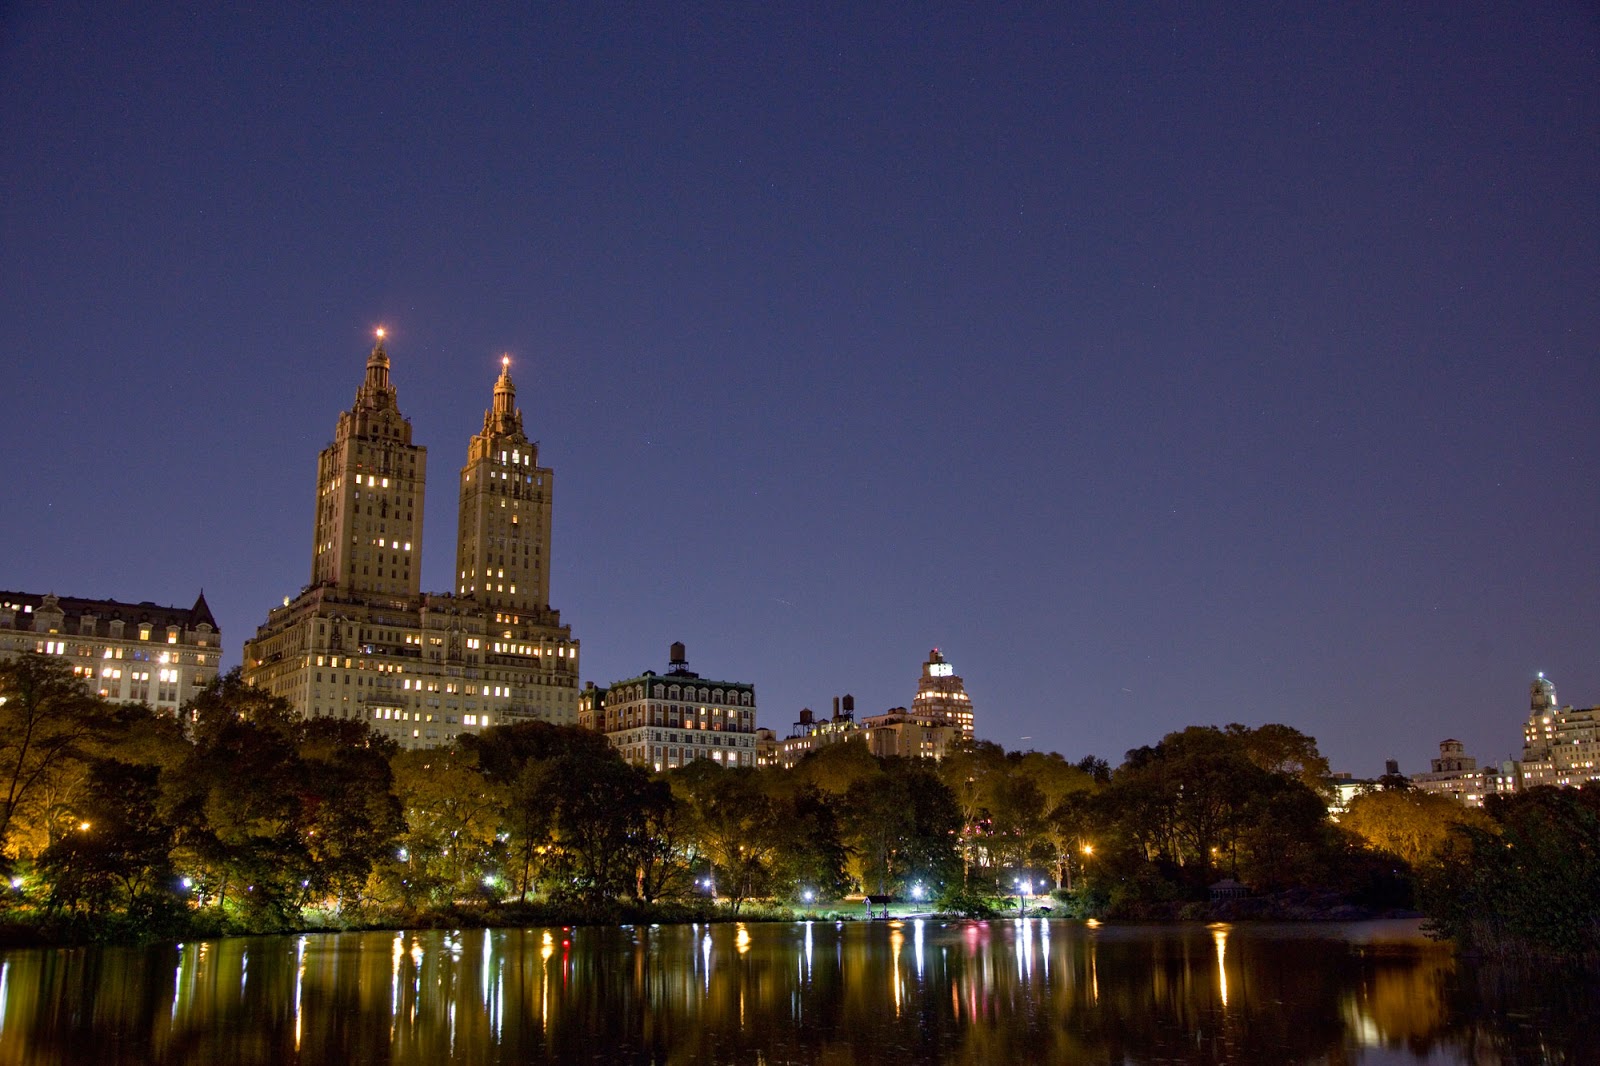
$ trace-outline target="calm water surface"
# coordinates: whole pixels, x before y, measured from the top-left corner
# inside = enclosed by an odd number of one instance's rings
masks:
[[[1415,924],[1106,926],[1057,921],[939,922],[897,922],[476,930],[262,937],[129,949],[18,950],[0,954],[0,1063],[398,1064],[551,1062],[696,1063],[1016,1062],[1105,1063],[1600,1063],[1596,986],[1570,975],[1511,973],[1462,961],[1419,935]]]

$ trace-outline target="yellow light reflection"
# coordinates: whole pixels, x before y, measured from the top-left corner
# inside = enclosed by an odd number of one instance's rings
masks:
[[[750,937],[748,931],[742,923],[737,926],[736,941],[737,952],[742,955],[748,953],[750,942]]]
[[[1224,1007],[1228,1007],[1228,988],[1225,964],[1226,943],[1229,930],[1228,926],[1219,923],[1211,927],[1216,947],[1221,1003]]]
[[[897,1017],[901,1014],[903,995],[902,988],[903,984],[900,972],[900,955],[905,938],[901,928],[892,928],[890,940],[892,952],[891,983],[894,997],[895,1011]],[[894,926],[902,924],[895,921]]]
[[[542,1029],[548,1030],[549,992],[549,973],[548,962],[554,952],[553,934],[547,929],[542,935],[541,961],[540,1016]]]

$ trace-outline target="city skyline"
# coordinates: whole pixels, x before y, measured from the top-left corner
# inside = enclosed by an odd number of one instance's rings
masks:
[[[11,12],[0,54],[1,287],[9,502],[0,588],[185,605],[204,587],[232,665],[270,607],[300,592],[314,527],[306,486],[381,324],[405,409],[447,486],[508,352],[530,436],[558,478],[550,598],[583,646],[582,680],[611,685],[681,639],[706,674],[752,681],[769,728],[849,691],[865,714],[908,704],[927,648],[942,647],[972,692],[982,739],[1111,760],[1184,724],[1281,721],[1316,736],[1336,769],[1371,775],[1388,756],[1420,769],[1446,736],[1487,762],[1518,751],[1527,683],[1542,669],[1578,707],[1600,703],[1595,553],[1600,242],[1594,16],[1575,5],[1549,4],[1511,14],[1483,5],[1442,21],[1419,5],[1329,14],[1291,24],[1279,13],[1096,15],[1022,9],[1008,22],[946,8],[917,23],[892,15],[767,11],[736,23],[656,12],[544,13],[486,23],[407,16]],[[424,511],[421,586],[451,590],[455,501],[441,489]]]

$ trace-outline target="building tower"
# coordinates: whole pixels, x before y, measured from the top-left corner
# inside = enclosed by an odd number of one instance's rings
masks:
[[[379,328],[353,408],[340,414],[333,442],[319,454],[312,586],[332,586],[349,593],[408,598],[419,594],[426,448],[411,444],[412,425],[399,411],[384,342],[384,331]]]
[[[411,444],[411,425],[399,412],[380,331],[352,410],[340,414],[334,442],[320,455],[312,583],[271,611],[242,650],[245,680],[288,701],[299,715],[360,721],[407,749],[450,744],[462,735],[523,719],[570,725],[576,721],[580,644],[548,604],[550,471],[537,467],[534,448],[524,436],[506,359],[481,433],[473,437],[462,479],[462,518],[457,570],[468,573],[468,558],[480,579],[463,583],[464,595],[418,591],[426,449]],[[493,585],[484,574],[493,555]]]
[[[537,445],[526,437],[506,356],[502,360],[502,372],[495,385],[492,408],[485,413],[482,431],[471,439],[466,465],[461,470],[456,582],[458,595],[475,599],[481,604],[519,615],[537,616],[548,610],[553,476],[552,470],[538,466]]]
[[[913,715],[956,727],[962,740],[972,740],[974,736],[972,708],[961,677],[954,674],[951,666],[936,647],[931,651],[928,659],[923,665],[917,692],[913,700],[911,711]]]

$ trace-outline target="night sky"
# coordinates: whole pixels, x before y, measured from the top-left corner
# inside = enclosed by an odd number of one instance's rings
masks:
[[[664,666],[674,639],[702,675],[755,683],[761,723],[785,735],[800,709],[851,691],[862,715],[909,703],[927,649],[939,645],[967,681],[982,738],[1112,760],[1185,724],[1284,721],[1315,736],[1337,769],[1375,776],[1388,756],[1417,772],[1448,735],[1484,761],[1519,753],[1529,680],[1544,669],[1566,703],[1600,705],[1600,16],[1591,4],[1339,4],[1296,14],[1277,5],[852,5],[457,6],[6,5],[0,19],[0,448],[4,461],[0,588],[188,605],[203,585],[233,662],[269,608],[309,580],[316,457],[359,385],[374,326],[386,325],[400,405],[429,454],[423,587],[451,588],[458,472],[507,351],[528,429],[556,474],[552,600],[582,643],[582,678],[604,684]]]

